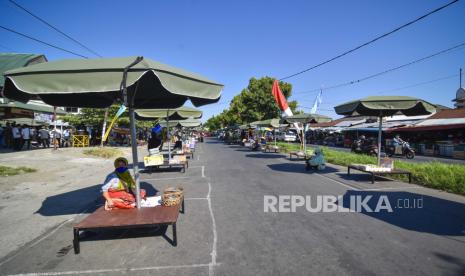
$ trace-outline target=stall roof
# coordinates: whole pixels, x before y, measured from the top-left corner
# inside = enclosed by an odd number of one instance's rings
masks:
[[[336,127],[348,127],[361,124],[365,122],[367,120],[365,119],[359,119],[355,120],[348,120],[342,121],[334,125]]]
[[[420,122],[410,127],[402,127],[393,129],[390,131],[433,131],[450,129],[454,129],[463,128],[465,125],[465,109],[451,109],[447,110],[442,110],[427,119]]]
[[[465,118],[465,109],[448,109],[444,110],[441,110],[428,118],[429,119],[441,119],[460,118]]]
[[[375,123],[365,123],[346,128],[341,131],[373,131],[377,132],[379,130],[379,126],[378,122],[373,122]],[[406,120],[402,121],[397,121],[383,122],[382,129],[384,131],[386,131],[392,128],[403,126],[409,126],[414,124],[418,122],[417,120]]]

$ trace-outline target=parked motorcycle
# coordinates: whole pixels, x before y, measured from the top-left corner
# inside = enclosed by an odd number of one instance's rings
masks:
[[[375,156],[379,155],[378,154],[378,146],[372,143],[366,143],[362,140],[358,139],[359,140],[354,140],[351,147],[351,151],[357,153],[365,154]]]
[[[412,159],[415,157],[415,153],[414,149],[411,148],[408,142],[405,142],[401,145],[396,145],[398,146],[391,145],[386,148],[386,154],[390,157],[394,155],[400,156],[404,156],[408,159]]]

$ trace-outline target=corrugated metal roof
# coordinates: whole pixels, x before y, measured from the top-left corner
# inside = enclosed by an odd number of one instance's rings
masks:
[[[416,124],[416,126],[423,126],[442,125],[450,125],[461,124],[465,124],[465,117],[463,118],[459,118],[441,119],[428,119],[423,121]]]
[[[356,120],[348,120],[340,122],[334,125],[334,126],[339,127],[349,127],[354,125],[358,125],[363,123],[367,120],[365,119],[360,119]]]
[[[428,120],[431,119],[441,119],[460,118],[465,118],[465,109],[449,109],[445,110],[441,110],[435,114],[428,118]]]

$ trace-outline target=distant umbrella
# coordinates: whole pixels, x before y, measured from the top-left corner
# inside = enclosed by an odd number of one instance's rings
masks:
[[[404,96],[371,96],[365,98],[350,102],[334,107],[337,114],[349,116],[352,115],[373,116],[377,116],[379,120],[378,149],[378,166],[380,163],[381,146],[382,124],[382,117],[390,116],[399,113],[409,116],[426,115],[434,113],[436,109],[435,105],[420,99]]]

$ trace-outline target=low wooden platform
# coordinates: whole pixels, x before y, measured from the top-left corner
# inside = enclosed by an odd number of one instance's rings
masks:
[[[276,147],[273,145],[266,145],[263,150],[265,152],[270,152],[274,151],[273,152],[277,153],[281,150],[280,149],[277,145]]]
[[[185,173],[187,168],[188,168],[188,161],[177,163],[172,163],[170,164],[168,160],[164,160],[163,164],[146,167],[147,170],[152,171],[153,169],[157,169],[162,167],[171,168],[176,167],[180,167],[182,168],[182,172]]]
[[[176,224],[179,212],[184,213],[184,199],[181,204],[176,206],[170,207],[163,206],[149,207],[137,209],[118,209],[106,211],[103,206],[101,207],[74,226],[73,231],[74,238],[73,242],[75,255],[80,253],[80,231],[115,229],[129,229],[153,227],[163,225],[172,225],[172,239],[167,238],[173,246],[177,246],[177,239]]]
[[[349,165],[348,168],[347,174],[350,175],[350,171],[351,169],[356,170],[367,173],[371,174],[371,180],[372,184],[373,184],[375,180],[375,176],[383,176],[390,175],[401,174],[408,175],[409,181],[410,184],[411,182],[411,172],[406,170],[396,169],[391,170],[393,171],[387,172],[377,172],[367,171],[362,169],[357,166],[351,165]]]
[[[292,159],[292,157],[295,156],[295,157],[301,159],[299,158],[304,158],[305,160],[306,156],[303,152],[293,151],[289,153],[289,159],[293,160]]]

